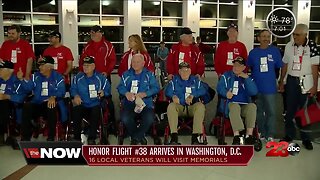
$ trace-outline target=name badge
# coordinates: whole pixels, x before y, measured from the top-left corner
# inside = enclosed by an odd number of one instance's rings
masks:
[[[1,84],[0,89],[0,90],[5,91],[6,87],[6,84]]]
[[[232,92],[233,95],[237,95],[238,93],[239,88],[234,88],[233,87]]]
[[[238,88],[239,86],[239,82],[238,81],[234,81],[233,88]]]
[[[228,65],[233,65],[233,52],[228,52],[227,66]]]
[[[90,84],[89,87],[89,91],[95,91],[96,89],[94,84]]]
[[[12,50],[11,57],[11,62],[13,63],[17,63],[17,51],[16,50]]]
[[[191,95],[192,91],[191,87],[186,87],[186,93],[190,93]]]
[[[138,87],[134,86],[132,86],[130,92],[136,94],[138,93]]]
[[[260,67],[260,72],[268,72],[268,64],[261,64]]]
[[[267,57],[261,57],[260,60],[260,64],[262,64],[260,65],[267,64]]]
[[[48,82],[42,82],[42,89],[48,89]]]
[[[301,70],[301,63],[300,62],[296,63],[294,61],[293,65],[292,70],[299,71]]]
[[[233,59],[233,52],[228,52],[228,59]]]
[[[185,93],[185,99],[186,99],[192,94],[189,93]]]
[[[180,60],[184,60],[184,57],[185,53],[181,52],[179,54],[179,60],[182,59]]]
[[[54,70],[57,70],[58,68],[58,62],[57,57],[53,57],[54,61]]]
[[[41,96],[48,96],[48,90],[49,89],[45,88],[41,90]]]
[[[132,82],[132,86],[138,86],[138,80],[133,80]]]
[[[97,91],[96,90],[92,90],[90,91],[89,92],[89,97],[92,98],[97,98],[98,94],[97,96]]]

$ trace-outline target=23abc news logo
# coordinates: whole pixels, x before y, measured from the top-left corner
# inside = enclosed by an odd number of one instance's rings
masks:
[[[300,146],[296,143],[292,143],[288,144],[290,143],[284,141],[280,142],[269,142],[266,144],[266,148],[272,148],[266,154],[267,157],[279,157],[277,156],[284,157],[288,157],[289,155],[294,156],[298,155],[300,151]]]

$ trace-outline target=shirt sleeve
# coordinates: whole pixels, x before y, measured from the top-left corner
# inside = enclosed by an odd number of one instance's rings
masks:
[[[314,65],[319,65],[319,61],[320,55],[317,45],[312,41],[309,43],[310,49],[310,54],[311,64]]]
[[[290,55],[289,57],[288,53],[289,49],[288,46],[290,45],[287,44],[285,48],[285,50],[284,54],[283,59],[282,58],[283,63],[288,64],[289,60]]]

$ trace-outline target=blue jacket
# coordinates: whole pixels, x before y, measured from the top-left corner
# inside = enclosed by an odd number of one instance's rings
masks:
[[[22,84],[23,88],[30,92],[31,92],[32,90],[34,95],[31,101],[33,103],[40,104],[42,103],[52,96],[56,96],[57,100],[64,98],[66,93],[64,79],[62,75],[61,75],[57,72],[53,70],[49,78],[44,77],[40,72],[35,72],[32,76],[31,80],[28,81],[24,80]],[[41,95],[43,82],[47,82],[48,84],[48,95]]]
[[[188,105],[185,103],[185,99],[186,87],[191,87],[191,95],[194,95],[193,102],[198,102],[200,99],[200,97],[205,95],[207,91],[203,84],[204,83],[195,76],[191,75],[190,76],[188,80],[182,80],[180,76],[181,75],[176,75],[168,84],[165,90],[165,93],[167,97],[171,98],[175,95],[179,98],[181,106],[182,105]]]
[[[226,71],[221,77],[218,82],[217,89],[218,92],[223,98],[220,104],[219,105],[219,112],[224,112],[227,117],[229,113],[228,104],[228,103],[233,102],[232,99],[228,100],[227,101],[226,108],[224,107],[225,105],[224,100],[228,99],[227,98],[226,96],[228,91],[232,90],[234,82],[236,77],[233,71]],[[255,83],[251,77],[245,79],[243,78],[241,78],[242,82],[240,82],[241,85],[242,83],[245,91],[240,91],[239,90],[238,95],[234,95],[234,97],[237,96],[243,95],[247,98],[246,100],[247,102],[251,102],[251,96],[253,96],[257,95],[258,92],[257,87]],[[241,93],[246,93],[244,94],[239,94]]]
[[[10,78],[6,81],[1,78],[0,79],[0,85],[1,85],[0,89],[0,93],[1,93],[5,94],[10,95],[10,101],[16,103],[23,103],[24,99],[26,96],[28,92],[28,91],[21,87],[22,80],[21,82],[16,76],[12,74]],[[6,86],[5,87],[5,88],[2,87]]]
[[[160,90],[159,85],[153,73],[149,71],[145,68],[142,71],[139,75],[136,75],[134,70],[131,68],[125,72],[121,77],[121,79],[119,84],[117,88],[120,95],[121,96],[125,96],[125,94],[131,90],[132,81],[134,80],[138,80],[138,93],[141,92],[145,92],[147,95],[143,100],[147,107],[152,108],[154,107],[153,98]],[[124,98],[123,97],[122,102],[125,105],[135,104],[133,103],[135,102],[131,102]]]
[[[16,76],[12,74],[10,78],[6,81],[1,78],[0,79],[0,93],[10,95],[10,101],[14,104],[16,115],[16,122],[19,124],[21,124],[22,120],[22,108],[18,105],[23,103],[25,98],[26,97],[28,92],[22,87],[21,86],[22,81],[18,80]],[[5,85],[5,89],[4,87]]]
[[[111,94],[111,87],[108,81],[105,76],[102,75],[102,74],[95,71],[93,75],[94,76],[89,77],[84,73],[82,72],[78,73],[73,79],[70,90],[71,97],[78,95],[81,97],[83,106],[86,107],[93,107],[99,105],[100,103],[99,97],[90,98],[89,85],[94,85],[95,87],[95,92],[96,90],[98,94],[98,91],[103,90],[104,94],[104,96],[110,96]]]

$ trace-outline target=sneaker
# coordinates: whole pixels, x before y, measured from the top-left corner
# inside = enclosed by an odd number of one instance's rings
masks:
[[[178,134],[177,133],[173,133],[172,132],[171,137],[170,145],[180,145],[182,144],[178,142]]]
[[[311,141],[309,140],[306,140],[302,141],[302,143],[307,150],[313,150],[313,146]]]
[[[249,136],[246,136],[245,140],[245,144],[248,145],[254,145],[255,141],[255,137],[251,135],[247,135]]]
[[[268,141],[264,136],[260,136],[261,143],[262,142],[267,142]]]
[[[241,144],[241,140],[240,137],[242,136],[238,135],[235,135],[237,136],[234,136],[232,145],[240,145]]]
[[[139,143],[139,141],[135,139],[131,139],[131,141],[130,145],[138,145]]]
[[[147,145],[147,141],[148,142],[146,138],[147,137],[143,137],[140,141],[141,145]]]
[[[274,142],[274,138],[270,137],[268,137],[267,140],[267,142]]]

